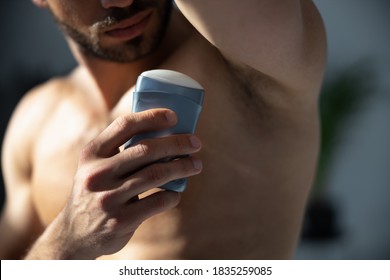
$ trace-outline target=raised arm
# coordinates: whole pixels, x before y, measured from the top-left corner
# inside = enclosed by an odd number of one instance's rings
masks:
[[[242,1],[224,0],[176,0],[177,5],[190,22],[196,27],[201,34],[221,51],[226,58],[235,64],[249,67],[271,78],[281,85],[297,91],[318,89],[322,77],[326,54],[326,43],[323,25],[319,13],[311,0],[246,0]]]
[[[246,125],[242,130],[246,134],[237,141],[239,147],[243,142],[248,149],[238,148],[245,157],[245,162],[252,179],[247,179],[245,175],[240,178],[245,184],[246,190],[251,190],[259,205],[245,208],[249,210],[241,217],[249,219],[255,213],[257,218],[250,221],[264,226],[255,240],[260,252],[255,258],[292,258],[298,240],[307,199],[314,176],[319,144],[318,98],[326,61],[326,42],[324,29],[321,18],[314,4],[309,0],[245,0],[241,1],[225,0],[176,0],[178,7],[195,28],[213,45],[220,51],[227,63],[223,63],[233,82],[225,80],[228,85],[224,90],[230,90],[229,85],[234,85],[234,99],[238,93],[250,98],[239,112]],[[234,131],[234,138],[239,134]],[[221,94],[217,96],[231,96]]]

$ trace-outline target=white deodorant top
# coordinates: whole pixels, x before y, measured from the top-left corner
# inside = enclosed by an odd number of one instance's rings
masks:
[[[195,89],[203,90],[203,87],[196,81],[190,77],[182,73],[170,70],[164,70],[159,69],[155,70],[152,70],[144,72],[140,75],[148,78],[157,80],[165,83],[172,84]]]

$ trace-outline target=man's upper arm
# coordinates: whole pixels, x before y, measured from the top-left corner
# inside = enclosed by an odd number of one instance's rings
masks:
[[[312,90],[319,85],[322,78],[326,55],[326,42],[323,24],[320,15],[311,0],[247,0],[243,1],[223,0],[210,1],[206,0],[177,0],[177,5],[183,13],[205,38],[218,48],[224,56],[235,64],[241,64],[249,67],[271,78],[281,85],[298,91],[307,90]],[[313,85],[307,84],[312,81]]]
[[[2,149],[2,168],[6,189],[6,199],[0,222],[0,258],[4,259],[8,258],[15,259],[23,257],[28,247],[34,240],[39,233],[40,227],[32,201],[31,190],[31,168],[32,138],[37,125],[32,114],[33,110],[32,106],[33,100],[32,96],[26,96],[18,106],[14,113],[8,126]]]

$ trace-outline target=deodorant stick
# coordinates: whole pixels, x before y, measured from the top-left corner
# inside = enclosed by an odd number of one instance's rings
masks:
[[[151,138],[162,137],[175,134],[194,134],[202,107],[204,95],[204,89],[200,84],[188,76],[181,73],[169,70],[152,70],[143,73],[138,77],[133,97],[132,112],[138,112],[154,108],[167,108],[172,110],[177,114],[178,120],[177,124],[173,127],[163,131],[151,132],[134,136],[126,143],[125,148],[127,148],[146,138]],[[178,192],[182,192],[186,189],[187,179],[183,178],[172,181],[162,186],[160,188]]]

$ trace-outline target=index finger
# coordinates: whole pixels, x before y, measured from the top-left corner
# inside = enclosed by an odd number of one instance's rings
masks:
[[[135,135],[146,132],[162,130],[170,127],[176,124],[177,120],[176,114],[172,110],[166,109],[152,109],[140,112],[125,114],[116,119],[94,140],[95,154],[104,157],[109,157],[114,155],[118,152],[118,148]]]

